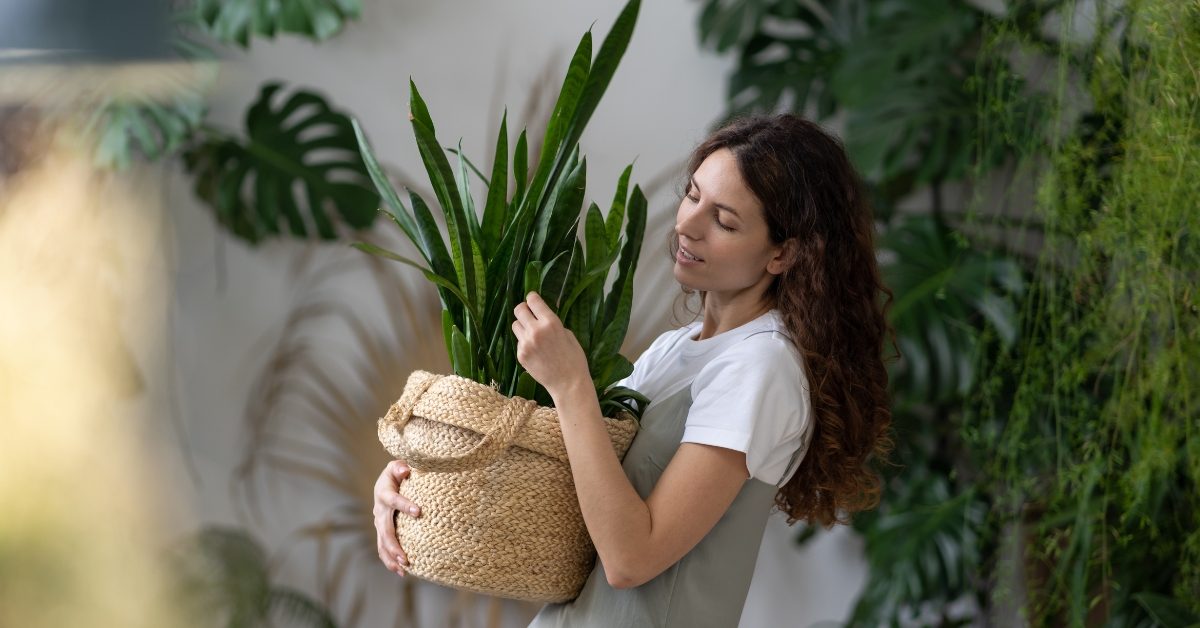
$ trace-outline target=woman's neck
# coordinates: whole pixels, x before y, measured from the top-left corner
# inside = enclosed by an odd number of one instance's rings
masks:
[[[700,334],[692,340],[704,340],[721,333],[741,326],[761,316],[771,310],[774,305],[769,300],[763,299],[752,301],[747,299],[727,301],[714,297],[713,293],[708,293],[705,298],[702,324]]]

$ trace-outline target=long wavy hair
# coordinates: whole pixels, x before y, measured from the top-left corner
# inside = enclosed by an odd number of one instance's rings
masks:
[[[891,414],[887,372],[882,351],[887,336],[898,359],[899,353],[887,315],[894,293],[882,283],[876,260],[873,213],[860,178],[850,162],[841,141],[812,122],[792,114],[738,118],[714,132],[693,151],[686,170],[688,181],[706,158],[722,147],[734,153],[742,178],[761,203],[772,243],[778,245],[795,236],[799,245],[788,269],[774,278],[765,296],[781,314],[793,343],[803,357],[809,386],[814,422],[808,449],[792,478],[776,493],[775,505],[787,515],[788,526],[802,519],[829,528],[838,523],[848,524],[852,514],[878,505],[883,483],[876,466],[886,462],[893,445],[890,435]],[[679,239],[672,228],[667,250],[674,261]],[[706,292],[699,290],[702,313]],[[685,296],[697,292],[683,286]]]

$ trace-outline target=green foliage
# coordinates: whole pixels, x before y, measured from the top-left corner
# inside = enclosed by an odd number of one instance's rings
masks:
[[[219,222],[233,233],[253,244],[286,230],[296,237],[337,238],[335,222],[330,210],[343,222],[356,230],[370,226],[378,208],[378,197],[359,153],[349,117],[332,109],[320,96],[305,90],[296,91],[278,106],[272,102],[282,85],[271,81],[262,87],[259,98],[246,113],[246,140],[231,137],[213,129],[206,129],[207,138],[184,151],[186,169],[195,177],[195,193],[215,211]]]
[[[192,38],[197,23],[193,12],[186,10],[172,13],[172,47],[189,68],[164,95],[139,95],[112,97],[97,109],[88,123],[89,128],[97,129],[98,141],[94,161],[98,168],[120,170],[128,168],[138,154],[149,160],[156,160],[169,156],[186,144],[202,125],[208,109],[204,93],[216,80],[215,52]]]
[[[1023,529],[1029,540],[1016,547],[1029,591],[1026,615],[1033,625],[1193,625],[1200,610],[1200,439],[1195,382],[1200,380],[1200,320],[1195,287],[1200,284],[1200,251],[1195,232],[1200,193],[1200,130],[1200,5],[1160,0],[1089,4],[1090,29],[1072,21],[1083,14],[1074,0],[1015,0],[993,15],[971,3],[947,0],[707,0],[699,22],[701,41],[739,57],[729,84],[729,114],[789,109],[823,118],[843,114],[847,149],[873,188],[884,228],[884,274],[898,297],[891,311],[903,359],[892,372],[897,450],[903,469],[888,476],[880,509],[856,517],[872,571],[850,624],[900,624],[913,612],[933,612],[943,626],[969,619],[947,617],[949,603],[967,597],[983,610],[1006,599],[1000,541]],[[1014,176],[1031,178],[1037,190],[1032,209],[1016,220],[959,211],[966,223],[949,228],[939,194],[943,183],[978,181],[1004,170],[1015,156]],[[932,216],[896,221],[892,207],[924,183],[933,190]],[[1011,229],[998,239],[967,236],[979,227],[1030,230],[1044,236],[1035,254],[1019,253]]]
[[[229,628],[266,628],[277,625],[337,628],[331,614],[319,603],[302,592],[272,583],[266,552],[253,538],[240,529],[208,525],[187,540],[170,555],[180,599],[184,601],[184,610],[196,625]]]
[[[896,385],[914,398],[935,402],[956,402],[975,388],[976,382],[974,358],[978,353],[978,338],[986,322],[1006,344],[1014,343],[1017,333],[1016,301],[1024,289],[1024,280],[1018,266],[1010,259],[973,250],[965,239],[932,216],[917,215],[904,218],[891,226],[881,239],[880,248],[895,254],[895,261],[882,266],[885,282],[898,295],[890,312],[903,360],[892,378]]]
[[[188,0],[173,15],[173,46],[180,60],[191,67],[166,94],[113,97],[98,107],[88,124],[98,137],[95,160],[99,168],[126,169],[137,156],[154,161],[181,153],[198,196],[215,211],[219,224],[252,245],[268,237],[285,233],[302,238],[334,239],[337,235],[331,211],[344,223],[355,230],[371,226],[379,200],[368,180],[348,118],[311,92],[299,91],[277,108],[270,102],[280,83],[267,82],[247,113],[245,141],[203,123],[208,110],[204,92],[214,83],[217,54],[196,38],[206,36],[226,44],[248,47],[251,35],[273,38],[278,33],[293,33],[320,42],[334,35],[361,12],[360,0],[318,0],[280,3],[263,0]],[[310,108],[300,120],[289,120],[288,116],[305,107]],[[296,189],[297,183],[303,187],[302,199]]]
[[[645,229],[647,201],[638,185],[628,190],[629,167],[623,172],[607,219],[593,202],[586,210],[582,240],[578,234],[586,184],[586,159],[580,156],[578,142],[627,47],[640,5],[639,0],[628,1],[593,60],[591,32],[584,33],[572,58],[547,127],[539,159],[532,172],[528,171],[525,132],[521,133],[509,162],[507,116],[502,118],[481,218],[469,189],[469,171],[485,178],[458,149],[453,164],[438,140],[432,118],[415,84],[411,84],[410,115],[414,136],[447,228],[444,237],[425,200],[409,191],[410,211],[383,173],[357,121],[354,126],[368,170],[394,222],[418,250],[423,260],[412,260],[370,244],[358,243],[359,249],[416,267],[437,286],[444,312],[443,331],[455,374],[494,386],[507,395],[519,395],[550,406],[550,395],[520,367],[511,326],[514,307],[532,290],[538,291],[578,340],[585,353],[606,415],[625,410],[639,414],[631,400],[647,401],[633,390],[611,386],[632,372],[632,363],[618,353],[629,324],[634,274]],[[603,292],[614,264],[619,269],[607,294]],[[509,188],[511,162],[515,189]]]
[[[1195,236],[1200,181],[1188,174],[1200,167],[1200,77],[1194,63],[1200,56],[1200,5],[1151,0],[1101,8],[1095,40],[1078,48],[1064,46],[1056,59],[1064,82],[1075,74],[1084,77],[1080,96],[1062,88],[1055,112],[1066,132],[1042,144],[1017,146],[1028,160],[1045,163],[1034,208],[1047,224],[1047,236],[1023,316],[1022,341],[1011,351],[996,350],[986,377],[1003,385],[984,388],[977,416],[971,417],[976,455],[988,457],[987,476],[1001,501],[1033,512],[1031,559],[1046,566],[1044,577],[1031,591],[1032,614],[1038,624],[1081,625],[1090,614],[1101,613],[1110,625],[1185,624],[1165,617],[1193,617],[1200,608],[1200,481],[1198,413],[1200,406],[1200,326],[1195,288],[1200,282],[1200,245]],[[997,56],[1031,44],[1019,26],[997,33],[991,48]],[[1059,10],[1070,16],[1076,5],[1067,1]]]
[[[239,45],[244,48],[249,48],[251,35],[273,38],[280,32],[300,35],[318,42],[328,39],[340,32],[348,20],[359,18],[362,3],[358,0],[312,0],[302,1],[254,0],[195,0],[195,12],[200,22],[209,34],[223,43]]]
[[[827,0],[819,3],[790,0],[706,0],[699,24],[701,40],[721,51],[737,46],[738,65],[729,79],[727,116],[784,109],[803,114],[811,110],[822,120],[839,111],[845,114],[845,144],[856,166],[876,189],[878,211],[889,214],[895,202],[921,185],[965,178],[981,159],[986,169],[999,165],[1007,155],[1003,150],[974,154],[975,139],[989,119],[976,115],[979,86],[972,79],[982,63],[1007,68],[1007,63],[976,58],[980,28],[996,18],[963,0]],[[1044,117],[1044,100],[1033,96],[1017,105],[1024,123],[1006,131],[1034,138]],[[1010,94],[1025,93],[1025,80],[1010,72],[1007,82],[990,86]]]

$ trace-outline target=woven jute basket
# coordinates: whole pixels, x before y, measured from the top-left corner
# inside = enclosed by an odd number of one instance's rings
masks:
[[[410,374],[401,397],[378,422],[378,439],[392,456],[406,461],[412,470],[399,490],[422,509],[418,518],[396,513],[397,536],[409,559],[409,572],[429,581],[455,588],[507,598],[543,602],[563,602],[576,598],[594,565],[595,552],[580,511],[556,410],[519,397],[509,397],[486,385],[454,375],[440,375],[419,370]],[[624,412],[620,417],[603,419],[617,456],[622,459],[632,442],[639,424]]]

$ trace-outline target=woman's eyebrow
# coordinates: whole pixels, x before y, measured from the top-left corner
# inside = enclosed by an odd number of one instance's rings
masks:
[[[719,203],[713,203],[718,208],[727,211],[731,213],[736,217],[740,218],[740,215],[737,210],[727,205]],[[699,187],[695,182],[694,178],[690,178],[689,181],[692,187],[694,187],[698,192],[701,191]]]

